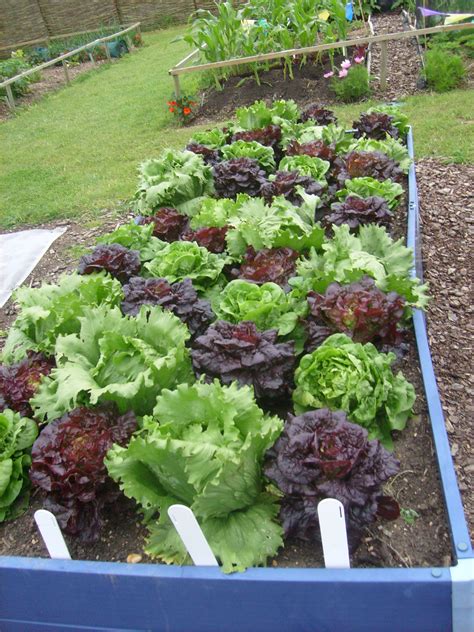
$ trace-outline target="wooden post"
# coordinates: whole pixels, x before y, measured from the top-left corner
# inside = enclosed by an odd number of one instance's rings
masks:
[[[12,90],[11,85],[6,85],[7,101],[8,105],[11,110],[15,110],[15,102]]]
[[[70,84],[70,79],[67,62],[68,61],[64,60],[63,59],[62,64],[65,76],[66,83],[69,84]]]
[[[107,57],[108,62],[111,63],[112,60],[109,48],[106,41],[106,43],[104,43],[105,48],[105,52]]]
[[[128,34],[125,36],[125,40],[127,44],[130,53],[131,53],[133,49],[132,41]]]
[[[173,79],[175,88],[175,93],[176,99],[179,99],[181,95],[180,84],[179,76],[177,75],[173,75]]]
[[[92,49],[87,51],[90,59],[94,67],[96,66],[96,62],[94,57],[93,54]]]
[[[386,89],[387,77],[387,40],[381,42],[381,49],[380,72],[380,87],[383,91]]]

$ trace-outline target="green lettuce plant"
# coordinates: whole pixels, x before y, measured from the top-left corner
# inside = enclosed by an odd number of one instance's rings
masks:
[[[411,414],[415,398],[415,392],[413,387],[400,372],[394,376],[391,366],[396,357],[393,353],[379,353],[372,343],[354,343],[352,339],[344,334],[333,334],[311,353],[303,357],[295,373],[296,388],[292,396],[297,414],[313,409],[326,408],[345,411],[350,419],[366,428],[371,439],[377,438],[387,447],[391,447],[391,430],[402,430]]]
[[[123,298],[121,283],[104,272],[83,276],[76,273],[61,276],[58,284],[44,284],[39,288],[20,287],[14,294],[14,299],[21,311],[9,331],[2,354],[3,361],[7,363],[17,362],[25,357],[28,350],[40,351],[52,355],[57,336],[78,333],[80,326],[80,317],[90,308],[102,305],[110,307],[118,305]]]
[[[190,563],[188,555],[167,514],[170,504],[181,503],[192,508],[214,553],[220,561],[224,572],[240,571],[250,566],[262,565],[282,544],[282,529],[277,522],[278,506],[274,497],[265,492],[261,471],[264,454],[273,444],[281,432],[283,424],[279,418],[265,414],[256,404],[251,387],[223,386],[216,380],[212,384],[196,383],[190,386],[181,384],[174,390],[164,390],[158,398],[152,417],[144,417],[143,427],[126,448],[115,446],[109,451],[106,462],[110,476],[118,482],[125,495],[136,500],[143,510],[150,534],[146,553],[169,563]]]
[[[403,192],[403,188],[400,184],[396,183],[391,180],[380,181],[374,178],[368,177],[361,177],[345,180],[345,188],[341,189],[337,192],[338,199],[344,199],[350,195],[365,198],[375,196],[383,198],[386,200],[389,207],[393,212],[398,206],[400,201],[399,199]]]
[[[234,158],[238,158],[245,157],[257,160],[261,167],[268,172],[275,171],[275,163],[274,152],[271,147],[262,145],[262,144],[256,141],[249,141],[239,140],[221,148],[222,155],[224,160],[230,160]]]
[[[9,409],[5,409],[0,414],[0,522],[18,517],[28,507],[29,493],[28,469],[31,464],[30,450],[38,434],[38,429],[36,424],[33,420],[23,417],[19,414]]]
[[[185,345],[190,336],[188,329],[174,314],[158,306],[150,307],[144,305],[136,317],[123,316],[118,307],[103,306],[85,311],[80,320],[79,333],[58,337],[55,348],[57,366],[42,382],[35,397],[30,400],[36,417],[50,421],[78,406],[101,403],[111,401],[116,403],[121,414],[131,409],[138,415],[148,414],[152,411],[157,395],[165,388],[171,388],[182,382],[193,381],[189,355]]]

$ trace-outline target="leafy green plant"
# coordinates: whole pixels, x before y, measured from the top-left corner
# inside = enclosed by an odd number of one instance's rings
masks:
[[[12,52],[10,59],[0,60],[0,83],[15,76],[26,70],[33,68],[22,50]],[[10,84],[14,97],[20,97],[29,92],[30,84],[40,79],[39,71],[22,78]],[[6,96],[6,88],[1,87],[0,90],[0,96]]]
[[[328,408],[346,412],[350,420],[368,429],[370,439],[378,438],[385,447],[392,447],[390,432],[394,430],[402,430],[411,414],[415,398],[414,388],[399,372],[396,376],[392,373],[391,366],[396,357],[394,353],[380,354],[372,343],[355,343],[346,334],[333,334],[311,353],[303,357],[295,374],[296,387],[293,397],[297,414],[313,409]]]
[[[57,367],[42,382],[35,396],[30,402],[37,418],[51,421],[77,406],[109,402],[115,402],[121,414],[132,410],[138,415],[149,414],[152,410],[158,394],[165,388],[171,388],[180,383],[193,381],[190,359],[185,344],[190,337],[189,329],[174,314],[157,306],[142,308],[136,317],[123,316],[118,307],[103,306],[86,311],[80,321],[80,331],[76,334],[61,336],[56,341],[55,352]]]
[[[0,415],[0,523],[5,520],[14,519],[27,508],[29,497],[29,488],[28,469],[31,464],[30,450],[38,434],[37,424],[32,420],[10,410],[6,408]]]
[[[230,160],[234,158],[246,157],[257,160],[261,167],[267,171],[267,172],[275,170],[275,160],[273,148],[262,145],[258,142],[254,141],[247,142],[243,140],[239,140],[227,145],[223,146],[221,150],[224,160]]]
[[[264,491],[261,473],[261,467],[266,450],[271,447],[281,432],[283,424],[279,417],[267,415],[255,404],[252,387],[222,386],[217,380],[210,384],[179,385],[175,390],[165,390],[158,398],[152,416],[143,419],[143,430],[133,438],[126,449],[116,445],[109,451],[106,462],[110,476],[118,481],[125,495],[135,499],[142,507],[150,534],[147,553],[168,563],[189,564],[188,555],[167,514],[168,506],[182,502],[192,508],[214,553],[220,559],[223,572],[241,571],[250,566],[265,564],[267,557],[275,554],[282,543],[282,530],[276,520],[278,512],[277,499]]]
[[[331,80],[331,87],[335,94],[337,99],[343,102],[348,103],[360,100],[369,96],[371,92],[370,85],[370,78],[366,67],[360,64],[349,67],[347,75],[341,78],[335,76]]]
[[[429,87],[433,89],[437,92],[445,92],[453,89],[459,86],[462,82],[466,73],[463,61],[461,56],[449,53],[439,49],[435,48],[426,52],[425,59],[425,67],[423,73]]]
[[[420,516],[414,509],[408,508],[401,508],[400,510],[400,514],[402,518],[407,525],[413,525]]]

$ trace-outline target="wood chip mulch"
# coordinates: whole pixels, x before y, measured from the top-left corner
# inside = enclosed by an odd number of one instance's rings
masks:
[[[474,249],[474,193],[472,186],[474,179],[474,165],[447,165],[438,160],[428,158],[417,162],[417,176],[420,199],[422,250],[425,280],[429,282],[432,301],[427,312],[428,330],[431,351],[444,411],[451,449],[467,519],[474,534],[474,427],[472,421],[474,412],[473,397],[474,375],[472,369],[474,326],[472,296],[472,253]]]

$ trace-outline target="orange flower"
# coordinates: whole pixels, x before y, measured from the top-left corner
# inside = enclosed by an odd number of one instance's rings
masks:
[[[191,109],[188,107],[184,107],[183,110],[183,114],[186,116],[190,114],[191,113]]]
[[[172,106],[176,106],[177,105],[176,101],[168,101],[168,105]]]
[[[169,112],[174,113],[175,109],[174,107],[169,107]]]

